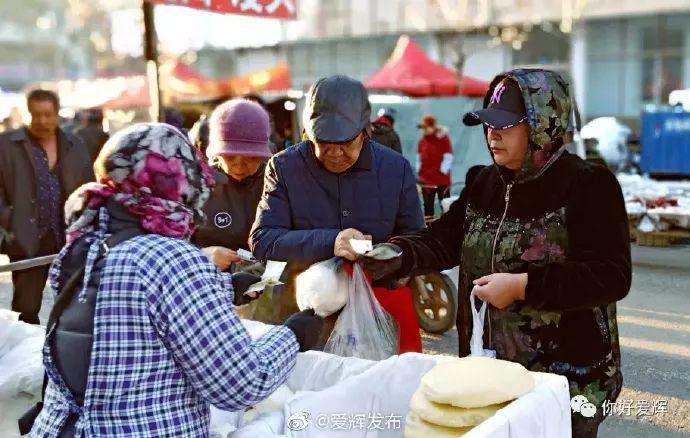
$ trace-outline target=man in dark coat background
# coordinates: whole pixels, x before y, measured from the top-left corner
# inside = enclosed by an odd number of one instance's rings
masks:
[[[110,136],[103,130],[103,111],[98,108],[93,108],[83,112],[82,126],[75,131],[75,134],[81,138],[91,157],[91,161],[93,164],[101,149]]]
[[[393,108],[382,108],[377,114],[377,118],[371,123],[371,139],[382,145],[386,146],[397,152],[402,154],[402,148],[399,136],[394,128],[395,118],[397,111]]]
[[[64,243],[64,226],[63,209],[64,203],[69,194],[81,185],[94,179],[90,156],[81,140],[59,128],[59,99],[55,93],[44,90],[34,90],[27,95],[27,106],[31,116],[31,122],[28,126],[0,135],[0,231],[2,235],[2,252],[8,255],[11,262],[56,253]],[[22,270],[14,271],[12,276],[14,288],[12,310],[20,313],[20,320],[36,324],[40,323],[38,316],[42,300],[42,292],[47,281],[48,265]]]

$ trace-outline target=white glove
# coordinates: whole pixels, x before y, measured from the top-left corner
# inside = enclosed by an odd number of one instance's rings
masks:
[[[415,166],[415,173],[419,174],[419,173],[421,166],[421,158],[419,154],[417,154],[417,158]]]
[[[442,162],[440,166],[440,172],[443,174],[449,174],[452,168],[453,160],[454,162],[454,157],[452,153],[444,153]]]

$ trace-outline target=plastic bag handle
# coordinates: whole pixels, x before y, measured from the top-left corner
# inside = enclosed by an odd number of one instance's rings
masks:
[[[476,297],[475,290],[473,287],[469,298],[473,321],[473,328],[470,343],[470,356],[486,356],[483,346],[483,332],[484,324],[487,308],[487,303],[483,302],[478,312],[476,306]]]

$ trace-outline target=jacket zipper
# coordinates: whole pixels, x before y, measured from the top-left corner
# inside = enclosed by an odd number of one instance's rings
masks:
[[[503,214],[496,231],[493,242],[492,246],[491,261],[491,273],[494,274],[494,263],[495,253],[499,235],[504,222],[506,218],[509,205],[510,197],[510,193],[514,183],[508,183],[507,185],[505,197],[505,205]],[[492,348],[492,334],[490,312],[490,308],[487,308],[487,314],[489,329],[489,348]]]

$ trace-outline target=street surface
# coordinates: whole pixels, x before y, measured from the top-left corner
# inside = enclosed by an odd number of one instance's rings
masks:
[[[677,438],[690,436],[690,246],[664,248],[634,247],[633,251],[634,267],[633,285],[628,297],[618,304],[618,312],[625,386],[619,400],[622,411],[625,403],[632,406],[631,415],[615,415],[606,420],[599,432],[600,438]],[[457,351],[457,334],[453,328],[442,336],[423,334],[424,353],[455,355]],[[9,309],[11,300],[11,282],[9,274],[0,274],[0,307]],[[648,416],[638,416],[638,406],[653,405],[659,401],[668,403],[667,413]],[[52,302],[51,294],[45,293],[41,317],[42,322],[46,323]],[[0,263],[8,263],[3,256]]]

